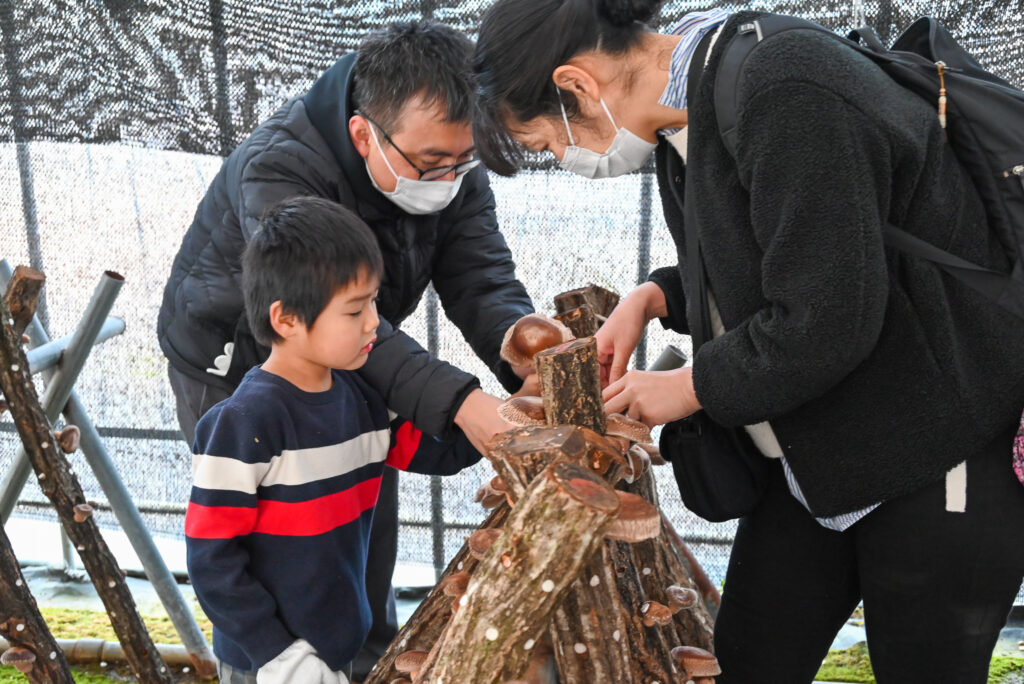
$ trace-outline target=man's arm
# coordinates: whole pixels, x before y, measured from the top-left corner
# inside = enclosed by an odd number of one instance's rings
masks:
[[[452,436],[452,426],[463,403],[472,392],[479,389],[479,381],[473,376],[432,356],[414,340],[402,331],[396,330],[382,317],[377,332],[378,338],[366,364],[356,372],[383,397],[388,407],[400,415],[406,416],[426,433],[441,437]]]
[[[484,169],[480,166],[469,173],[464,182],[468,189],[460,205],[443,214],[441,221],[449,223],[435,259],[433,282],[448,317],[459,329],[476,354],[485,362],[509,393],[518,390],[522,382],[508,364],[499,358],[500,345],[507,329],[523,316],[534,311],[533,304],[525,288],[515,275],[515,265],[504,238],[498,229],[493,196]]]

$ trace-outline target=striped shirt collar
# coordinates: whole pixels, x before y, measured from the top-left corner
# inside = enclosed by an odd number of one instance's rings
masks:
[[[682,110],[687,108],[687,85],[690,63],[700,41],[708,32],[721,26],[731,15],[723,9],[717,8],[702,12],[696,12],[685,15],[681,21],[669,30],[669,34],[682,36],[681,42],[673,49],[669,67],[668,83],[658,102],[662,105]],[[666,135],[670,135],[679,129],[668,129],[661,132]]]

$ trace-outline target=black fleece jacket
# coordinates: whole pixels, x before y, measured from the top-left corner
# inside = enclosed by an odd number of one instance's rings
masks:
[[[385,268],[378,307],[381,319],[376,347],[359,374],[384,397],[389,407],[431,435],[446,433],[465,396],[480,383],[474,377],[430,356],[416,341],[396,329],[416,307],[428,283],[432,281],[447,315],[506,388],[514,392],[522,383],[498,354],[505,329],[534,308],[523,286],[515,277],[513,260],[496,221],[493,196],[483,167],[469,171],[451,205],[439,212],[421,216],[404,213],[372,186],[362,158],[351,143],[347,125],[355,106],[352,100],[352,69],[357,55],[341,57],[304,95],[291,99],[229,155],[201,202],[172,267],[159,315],[158,334],[162,350],[176,369],[203,382],[233,390],[248,369],[264,360],[269,350],[257,344],[248,327],[241,288],[240,256],[265,210],[286,197],[305,195],[332,199],[355,211],[374,231],[383,254]],[[227,343],[235,344],[229,367],[223,375],[209,372]]]
[[[699,320],[686,269],[683,221],[668,184],[694,183],[696,219],[710,283],[727,332],[702,346],[693,359],[696,395],[710,417],[729,427],[769,420],[814,514],[833,515],[906,494],[936,480],[957,463],[991,449],[994,438],[1011,433],[1024,405],[1024,324],[930,263],[884,247],[881,228],[886,220],[961,257],[1008,273],[1011,264],[994,235],[988,230],[978,195],[945,140],[933,106],[902,89],[866,58],[827,36],[794,30],[764,40],[749,57],[740,78],[737,158],[733,160],[721,141],[713,105],[713,88],[720,57],[739,24],[758,15],[744,12],[729,19],[689,102],[689,143],[685,176],[667,177],[665,160],[676,151],[663,140],[657,152],[658,177],[667,221],[679,251],[679,267],[651,274],[668,299],[667,325],[684,334]]]

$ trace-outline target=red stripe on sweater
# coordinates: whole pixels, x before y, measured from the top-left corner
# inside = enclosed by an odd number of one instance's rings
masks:
[[[388,453],[387,464],[402,471],[406,470],[419,447],[422,435],[421,431],[410,422],[405,422],[400,427],[395,436],[395,444]]]
[[[380,476],[357,484],[346,490],[303,502],[284,502],[269,500],[259,500],[258,509],[229,507],[209,507],[190,503],[186,519],[186,535],[193,538],[227,538],[252,533],[260,533],[281,536],[311,536],[325,533],[351,522],[376,505],[380,486]],[[244,530],[236,511],[250,511],[252,518]],[[188,523],[192,515],[192,525]]]
[[[257,509],[248,507],[220,506],[207,506],[190,502],[187,509],[185,520],[185,533],[187,537],[207,539],[225,539],[248,534],[252,531],[257,519]]]

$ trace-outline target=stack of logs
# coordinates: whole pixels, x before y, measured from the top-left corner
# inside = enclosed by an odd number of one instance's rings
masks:
[[[567,683],[711,683],[718,670],[712,649],[712,625],[719,595],[661,511],[648,460],[632,441],[649,441],[649,436],[629,439],[607,433],[594,332],[618,301],[614,293],[592,286],[556,296],[557,317],[573,332],[556,345],[533,355],[543,402],[543,422],[498,435],[485,454],[499,475],[482,488],[477,500],[492,511],[447,567],[440,582],[406,623],[364,684],[560,682]]]

